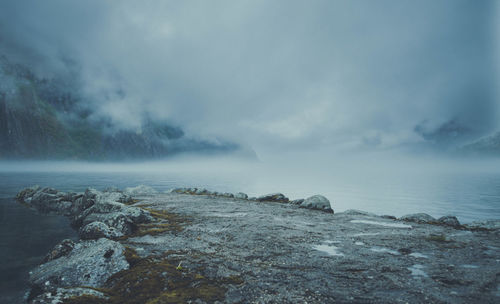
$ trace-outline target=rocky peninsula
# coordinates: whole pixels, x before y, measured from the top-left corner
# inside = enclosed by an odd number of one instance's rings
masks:
[[[35,186],[19,192],[17,200],[42,212],[52,212],[68,216],[80,237],[79,241],[64,240],[49,252],[41,264],[30,272],[30,289],[27,303],[368,303],[498,303],[500,299],[500,219],[462,225],[453,215],[436,219],[426,214],[413,214],[399,218],[353,210],[335,214],[328,199],[319,195],[292,201],[280,192],[250,199],[245,193],[221,193],[195,188],[178,188],[163,194],[145,185],[121,190],[112,188],[101,191],[89,189],[82,193],[69,193]]]

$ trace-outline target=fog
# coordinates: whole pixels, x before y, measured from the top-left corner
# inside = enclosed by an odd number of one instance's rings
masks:
[[[118,125],[139,126],[142,112],[176,123],[189,133],[207,137],[221,137],[252,147],[260,157],[279,155],[282,151],[319,150],[343,152],[396,149],[420,143],[425,140],[414,131],[417,124],[431,131],[454,118],[481,136],[497,130],[498,112],[496,93],[497,71],[498,1],[449,0],[401,1],[397,0],[367,1],[150,1],[146,3],[130,1],[3,0],[0,11],[0,51],[31,68],[41,77],[69,79],[82,95],[82,102],[111,117]]]
[[[410,213],[424,212],[436,217],[453,213],[463,222],[500,216],[500,191],[500,160],[471,160],[467,162],[447,158],[425,157],[415,158],[384,152],[332,158],[313,152],[299,152],[263,160],[253,160],[216,156],[208,157],[182,156],[165,161],[126,163],[46,162],[0,162],[0,179],[4,178],[4,186],[21,188],[34,183],[64,190],[82,191],[88,187],[94,187],[101,190],[113,186],[123,188],[146,184],[162,192],[177,187],[197,187],[222,192],[244,192],[251,196],[258,196],[269,193],[282,192],[291,199],[305,198],[320,193],[329,199],[335,212],[356,209],[381,214],[400,216]]]
[[[14,61],[27,66],[40,78],[58,79],[79,96],[81,103],[99,115],[108,116],[118,127],[133,128],[139,126],[143,117],[161,119],[181,127],[187,134],[207,138],[223,138],[254,150],[256,159],[221,156],[204,157],[189,155],[172,157],[167,161],[119,163],[45,162],[0,162],[0,172],[10,178],[18,173],[23,183],[39,182],[53,187],[57,180],[78,187],[132,186],[142,182],[164,191],[175,186],[206,187],[216,191],[246,192],[251,195],[280,191],[292,198],[306,197],[318,193],[331,198],[335,211],[353,208],[398,215],[413,212],[426,212],[437,216],[451,209],[464,221],[500,214],[497,203],[500,196],[497,172],[500,164],[495,159],[459,158],[424,148],[436,138],[446,143],[464,129],[475,139],[499,131],[498,89],[499,5],[497,1],[454,0],[304,1],[220,1],[123,1],[3,0],[0,6],[0,52]]]

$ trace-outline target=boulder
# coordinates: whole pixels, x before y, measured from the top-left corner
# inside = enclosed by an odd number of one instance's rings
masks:
[[[47,304],[45,303],[58,304],[67,303],[67,301],[77,297],[88,296],[96,300],[99,299],[105,303],[110,298],[104,294],[104,293],[91,288],[79,287],[73,288],[57,288],[55,291],[42,293],[42,294],[29,301],[30,304]]]
[[[69,239],[65,239],[55,246],[45,257],[42,262],[42,263],[46,263],[53,260],[69,254],[73,249],[75,245],[73,241]]]
[[[77,227],[82,227],[94,222],[101,222],[105,224],[109,227],[115,228],[119,232],[125,235],[132,234],[137,224],[151,222],[153,218],[148,211],[137,207],[128,206],[117,202],[109,201],[99,201],[91,207],[83,211],[81,215],[73,221],[73,225]]]
[[[65,215],[71,215],[72,203],[73,202],[64,200],[66,194],[62,193],[58,194],[55,190],[50,188],[46,188],[41,190],[34,193],[31,199],[25,200],[25,202],[36,208],[39,211],[43,213],[55,213]]]
[[[333,210],[329,201],[327,198],[321,195],[314,195],[304,200],[299,206],[299,207],[304,208],[316,210],[325,211],[323,212],[333,213]]]
[[[482,221],[475,221],[469,224],[463,225],[467,228],[473,230],[492,230],[490,231],[496,230],[500,230],[500,220],[484,220]]]
[[[304,199],[295,199],[297,200],[293,200],[289,203],[296,205],[299,205],[303,203],[304,201]]]
[[[29,280],[33,292],[40,294],[44,292],[52,292],[62,287],[73,287],[77,286],[96,287],[102,286],[110,276],[118,272],[129,268],[129,265],[124,256],[124,248],[120,243],[104,238],[98,240],[84,241],[75,244],[70,253],[62,256],[40,265],[31,272]],[[31,294],[33,298],[38,295]]]
[[[411,214],[405,215],[400,218],[400,220],[409,222],[422,223],[436,223],[437,221],[435,218],[425,213],[414,213],[416,214]]]
[[[209,194],[209,191],[208,190],[204,188],[199,188],[201,189],[196,189],[198,190],[194,191],[194,194],[199,195],[204,195]]]
[[[248,195],[244,193],[240,192],[237,193],[233,196],[238,199],[247,199],[248,197]]]
[[[120,237],[124,235],[122,232],[113,227],[109,227],[109,226],[102,222],[93,222],[86,225],[79,230],[79,235],[81,239],[96,239],[103,238],[115,239]]]
[[[149,186],[143,185],[138,185],[140,186],[132,187],[127,187],[123,192],[123,194],[131,196],[138,196],[149,195],[153,195],[158,193],[158,191],[153,188]]]
[[[175,188],[169,191],[172,193],[184,194],[188,193],[188,190],[190,189],[184,188]]]
[[[31,200],[31,199],[35,193],[39,191],[41,188],[40,186],[36,185],[22,190],[16,195],[16,200],[23,203],[28,203],[30,202],[25,200]]]
[[[234,198],[234,195],[231,193],[224,193],[220,196],[224,197],[229,198]]]
[[[89,208],[94,205],[96,201],[100,198],[100,192],[95,189],[91,188],[88,188],[82,195],[74,200],[71,209],[71,215],[73,216],[77,216],[83,211]]]
[[[461,225],[457,218],[454,216],[447,215],[449,216],[444,216],[439,218],[437,221],[440,224],[453,227],[460,227]]]
[[[262,202],[263,201],[273,202],[288,203],[289,201],[289,199],[281,193],[271,193],[273,194],[269,194],[258,197],[257,200],[258,201]]]

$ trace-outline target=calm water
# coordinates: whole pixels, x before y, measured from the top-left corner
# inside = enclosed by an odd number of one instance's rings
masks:
[[[76,233],[70,229],[68,220],[60,216],[39,214],[14,202],[13,198],[20,189],[35,184],[57,188],[66,191],[82,191],[89,187],[101,189],[111,186],[122,188],[142,184],[149,185],[160,191],[165,191],[174,187],[185,186],[205,187],[212,190],[232,192],[243,191],[252,196],[272,192],[282,192],[292,198],[300,198],[319,193],[329,197],[336,212],[354,208],[381,214],[400,215],[417,212],[426,212],[436,217],[448,214],[456,215],[461,222],[500,217],[500,170],[496,169],[497,163],[482,165],[481,169],[448,165],[384,166],[372,166],[368,160],[354,164],[335,163],[326,168],[323,164],[297,163],[293,166],[283,165],[265,166],[261,163],[230,163],[223,166],[219,163],[201,163],[191,162],[180,165],[170,165],[155,163],[122,166],[117,164],[111,165],[91,164],[75,167],[71,164],[53,163],[23,167],[19,165],[0,164],[0,261],[0,303],[18,303],[27,287],[27,272],[39,263],[48,250],[64,238],[76,238]]]

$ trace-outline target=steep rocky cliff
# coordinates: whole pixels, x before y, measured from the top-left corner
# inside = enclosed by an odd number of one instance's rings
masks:
[[[237,145],[231,143],[202,140],[187,137],[182,130],[163,121],[155,121],[145,114],[141,114],[142,123],[140,127],[130,128],[117,127],[106,115],[94,115],[93,111],[77,92],[72,88],[54,80],[40,79],[34,76],[26,67],[10,63],[6,57],[0,57],[0,158],[28,159],[136,159],[159,158],[182,152],[219,152],[237,150]]]

